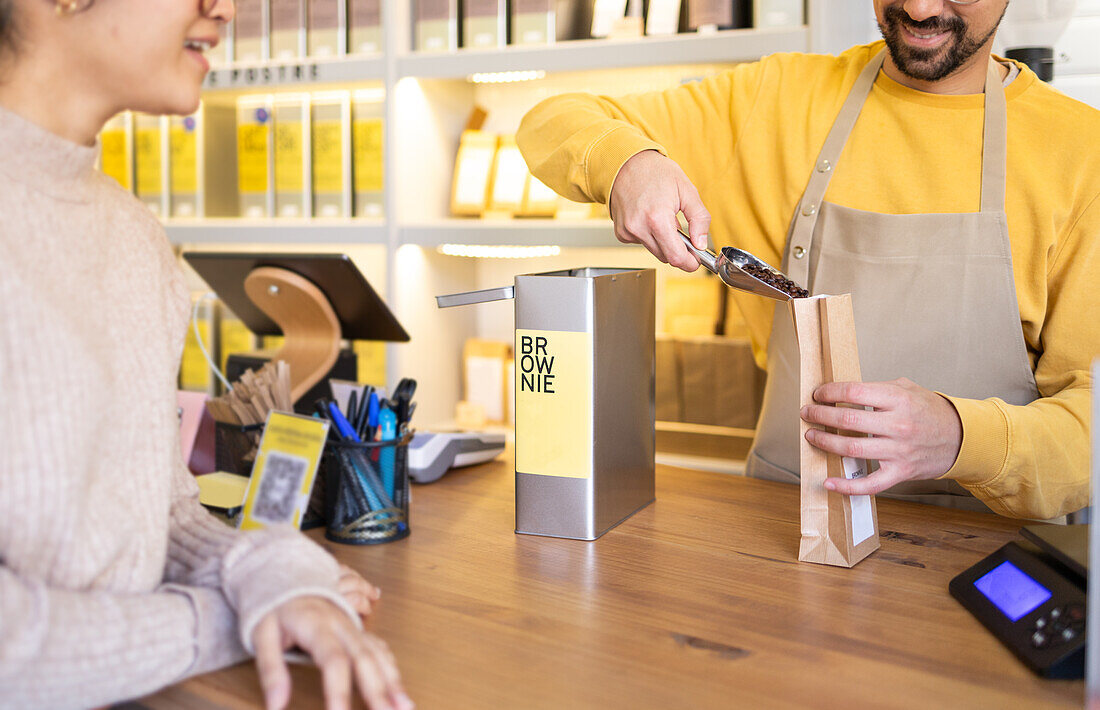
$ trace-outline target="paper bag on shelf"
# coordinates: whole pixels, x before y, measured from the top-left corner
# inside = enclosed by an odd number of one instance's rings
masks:
[[[848,496],[826,490],[823,485],[827,477],[855,478],[867,475],[868,461],[842,457],[814,447],[804,437],[810,425],[800,419],[801,525],[800,561],[847,567],[852,567],[879,547],[877,513],[874,496]],[[824,383],[838,381],[861,381],[851,294],[791,300],[789,304],[794,322],[800,357],[800,408],[813,402],[813,392]]]

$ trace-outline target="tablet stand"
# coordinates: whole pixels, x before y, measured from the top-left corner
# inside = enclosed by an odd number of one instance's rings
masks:
[[[285,337],[285,345],[272,356],[272,360],[284,360],[290,365],[291,400],[296,402],[328,373],[336,362],[342,338],[341,325],[331,304],[323,292],[308,280],[289,270],[277,267],[262,266],[251,270],[244,281],[244,289],[252,303],[278,325]]]

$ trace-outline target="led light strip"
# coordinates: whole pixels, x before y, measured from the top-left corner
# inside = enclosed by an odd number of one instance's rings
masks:
[[[512,259],[556,256],[560,254],[561,250],[559,246],[481,245],[443,244],[438,247],[439,253],[450,256],[481,258],[495,258]]]
[[[513,71],[497,72],[475,73],[467,77],[468,81],[474,83],[508,83],[541,79],[545,77],[546,72],[541,70],[530,70],[526,71]]]

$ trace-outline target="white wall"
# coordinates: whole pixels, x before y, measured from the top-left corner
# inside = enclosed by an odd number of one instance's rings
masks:
[[[1100,109],[1100,0],[1079,0],[1074,16],[1062,37],[1055,47],[1055,77],[1052,84],[1064,93]]]

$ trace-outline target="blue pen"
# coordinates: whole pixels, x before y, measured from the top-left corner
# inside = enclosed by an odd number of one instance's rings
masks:
[[[339,409],[335,402],[329,402],[328,407],[330,418],[336,426],[338,431],[342,437],[356,443],[360,443],[360,439],[351,425],[343,414]]]
[[[368,402],[368,421],[367,440],[370,441],[374,440],[378,424],[379,410],[379,399],[376,392],[371,391]]]
[[[395,492],[395,445],[382,447],[380,458],[380,466],[382,473],[383,486],[389,499],[394,500]],[[388,407],[383,407],[379,413],[380,433],[380,441],[391,441],[397,438],[397,414]]]

